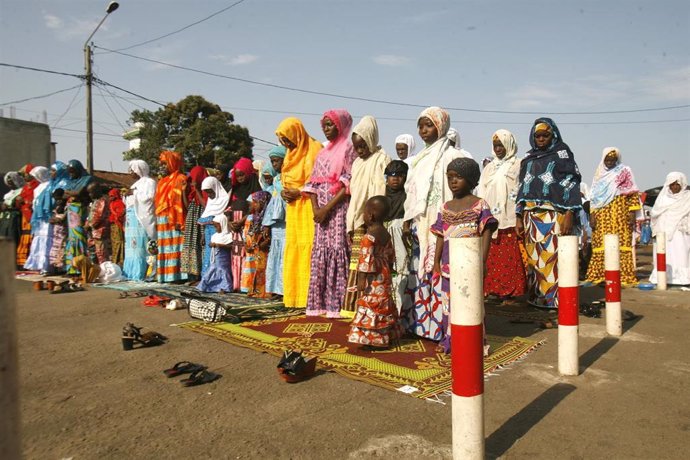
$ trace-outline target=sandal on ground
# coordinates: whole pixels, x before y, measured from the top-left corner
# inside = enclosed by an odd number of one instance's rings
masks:
[[[173,299],[170,297],[166,297],[155,295],[149,295],[144,299],[143,304],[144,306],[155,307],[159,307],[164,306],[164,304]]]
[[[56,294],[68,292],[72,292],[69,288],[69,281],[65,281],[55,285],[53,289],[50,292],[50,294]]]
[[[540,322],[539,327],[542,329],[553,329],[558,327],[558,323],[557,319],[553,318],[555,319],[551,319],[544,321]]]
[[[194,373],[206,369],[206,366],[186,361],[176,363],[173,367],[163,370],[163,373],[169,378],[173,377],[187,373]]]
[[[181,381],[182,385],[186,387],[194,386],[212,382],[220,378],[222,376],[220,375],[209,371],[204,368],[192,373],[189,378],[183,379]]]

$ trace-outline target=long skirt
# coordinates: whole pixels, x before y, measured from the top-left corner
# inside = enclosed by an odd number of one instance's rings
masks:
[[[123,275],[128,279],[141,281],[146,279],[147,269],[148,243],[149,239],[144,227],[137,218],[134,205],[127,208],[125,230],[125,241],[123,271]]]
[[[357,271],[361,249],[361,242],[362,238],[365,233],[365,229],[359,228],[354,231],[350,257],[348,267],[347,287],[340,311],[340,316],[344,318],[354,318],[357,308],[357,302],[360,296],[357,286]]]
[[[118,265],[122,267],[124,260],[124,234],[123,229],[116,224],[111,224],[110,230],[111,246],[111,261]]]
[[[201,273],[201,269],[203,248],[202,243],[203,235],[200,227],[197,223],[204,208],[195,202],[191,202],[189,206],[185,220],[184,237],[181,255],[181,270],[182,272],[195,277],[199,277]]]
[[[405,305],[409,308],[411,303],[410,296],[406,294],[408,290],[408,283],[410,271],[411,254],[411,250],[406,247],[403,240],[403,219],[395,219],[388,222],[386,226],[392,239],[396,256],[395,270],[392,275],[392,294],[399,315]]]
[[[26,219],[22,214],[21,219],[21,228],[19,241],[17,245],[16,261],[17,267],[23,267],[29,255],[32,240],[31,225],[30,219]]]
[[[558,274],[557,261],[558,235],[564,220],[564,213],[551,210],[535,209],[537,210],[526,211],[523,215],[525,231],[525,249],[528,255],[528,271],[527,275],[528,301],[532,305],[545,308],[558,308],[557,294],[558,290]]]
[[[181,271],[181,255],[183,243],[183,233],[175,229],[174,224],[168,222],[168,216],[156,216],[156,225],[158,246],[157,265],[157,280],[159,283],[180,281],[186,279],[187,275]]]
[[[268,255],[266,270],[266,292],[281,295],[283,294],[283,266],[285,238],[285,226],[284,221],[271,226],[271,242]]]
[[[212,248],[213,252],[211,265],[202,277],[200,283],[195,287],[202,292],[231,292],[233,289],[233,282],[230,270],[230,251],[223,248]]]
[[[494,295],[500,297],[517,297],[525,294],[526,288],[526,274],[519,245],[519,239],[514,227],[498,230],[495,237],[491,239],[489,253],[486,263],[487,273],[484,279],[484,295]]]
[[[211,237],[215,232],[215,227],[211,223],[213,220],[214,216],[207,216],[198,220],[199,224],[205,224],[203,225],[199,225],[199,227],[203,228],[202,236],[203,244],[203,251],[201,269],[201,276],[203,276],[209,268],[211,264],[211,259],[212,249],[210,246]]]
[[[295,308],[306,308],[310,278],[310,269],[312,248],[314,237],[314,225],[312,207],[310,201],[305,198],[301,198],[286,205],[286,230],[283,272],[284,288],[284,306]]]
[[[61,271],[65,266],[65,249],[67,234],[67,227],[63,224],[54,224],[52,227],[52,242],[49,256],[52,267],[57,271]]]
[[[76,267],[72,265],[72,261],[75,257],[88,254],[87,235],[83,226],[86,219],[87,209],[82,203],[73,201],[67,205],[66,211],[68,227],[67,232],[67,241],[65,251],[65,264],[67,268],[67,274],[81,274]]]
[[[246,293],[248,297],[262,298],[266,298],[272,295],[265,290],[266,282],[266,267],[268,255],[266,251],[262,251],[257,248],[251,253],[248,253],[244,262],[242,277],[242,292]]]
[[[690,285],[690,234],[675,231],[673,234],[666,232],[666,267],[667,283],[673,285]],[[657,283],[657,276],[656,241],[653,250],[653,260],[654,268],[649,279],[651,283]]]
[[[29,255],[23,267],[28,270],[37,270],[43,273],[48,273],[50,270],[50,252],[52,240],[52,226],[48,221],[43,221],[38,224],[38,228],[33,230],[33,238]]]
[[[231,247],[230,265],[233,282],[233,291],[241,291],[241,285],[243,266],[246,255],[245,244],[242,230],[238,231],[231,231],[232,238]],[[243,215],[243,211],[233,211],[232,216],[233,221],[238,221],[242,219]]]
[[[621,283],[625,285],[633,285],[638,283],[635,275],[633,233],[629,221],[631,211],[635,211],[640,208],[638,193],[627,196],[617,196],[613,201],[603,208],[592,210],[592,215],[596,216],[596,224],[592,236],[592,255],[588,266],[586,280],[592,283],[597,284],[605,280],[604,252],[604,235],[609,234],[617,234],[619,238]]]
[[[326,222],[315,225],[315,234],[311,257],[311,271],[306,314],[310,316],[315,316],[325,314],[330,318],[337,318],[341,316],[341,308],[347,286],[349,255],[347,240],[346,224],[347,202],[343,201],[336,206],[330,213]],[[329,183],[320,184],[317,193],[319,205],[324,206],[327,202],[329,195],[322,192],[331,185]]]

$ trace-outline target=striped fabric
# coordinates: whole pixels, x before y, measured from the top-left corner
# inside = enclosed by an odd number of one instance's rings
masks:
[[[156,226],[158,238],[157,277],[157,282],[161,283],[166,282],[176,282],[187,278],[186,273],[181,272],[180,262],[183,243],[183,232],[175,230],[173,223],[169,223],[168,216],[156,216]]]

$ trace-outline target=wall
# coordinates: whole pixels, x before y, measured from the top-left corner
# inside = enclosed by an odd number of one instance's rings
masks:
[[[49,126],[45,124],[8,118],[0,118],[0,172],[15,171],[28,163],[49,167],[55,160],[54,149],[51,149],[51,135]]]

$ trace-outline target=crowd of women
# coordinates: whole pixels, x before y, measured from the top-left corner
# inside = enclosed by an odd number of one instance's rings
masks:
[[[529,134],[530,149],[519,159],[515,135],[501,128],[486,142],[493,155],[483,161],[483,170],[462,147],[458,132],[450,127],[449,113],[438,107],[427,108],[418,116],[417,128],[424,147],[417,153],[414,136],[404,133],[395,139],[396,160],[392,160],[379,143],[377,119],[366,115],[355,125],[346,109],[327,110],[321,120],[325,143],[312,138],[298,118],[285,118],[275,131],[281,145],[270,150],[265,165],[243,157],[232,165],[195,166],[185,174],[182,154],[171,151],[161,152],[159,179],[152,178],[149,164],[140,160],[130,161],[130,173],[136,181],[130,188],[106,191],[88,175],[79,161],[57,162],[49,168],[29,165],[4,177],[10,190],[3,199],[0,232],[17,241],[17,266],[46,273],[77,274],[86,270],[98,277],[98,265],[108,261],[119,264],[126,279],[195,284],[202,292],[242,292],[252,297],[281,297],[286,307],[306,308],[306,315],[322,315],[332,318],[353,318],[349,340],[368,346],[387,346],[405,330],[440,342],[449,350],[449,237],[481,237],[485,262],[484,295],[508,303],[525,296],[531,305],[557,309],[557,251],[559,235],[580,235],[585,280],[595,284],[604,281],[603,236],[612,232],[620,236],[622,282],[636,284],[635,227],[643,217],[640,191],[618,148],[605,147],[590,189],[583,182],[574,155],[552,119],[537,118]],[[684,173],[671,172],[651,211],[651,223],[654,234],[664,233],[667,241],[667,276],[670,284],[690,284],[690,193]]]

